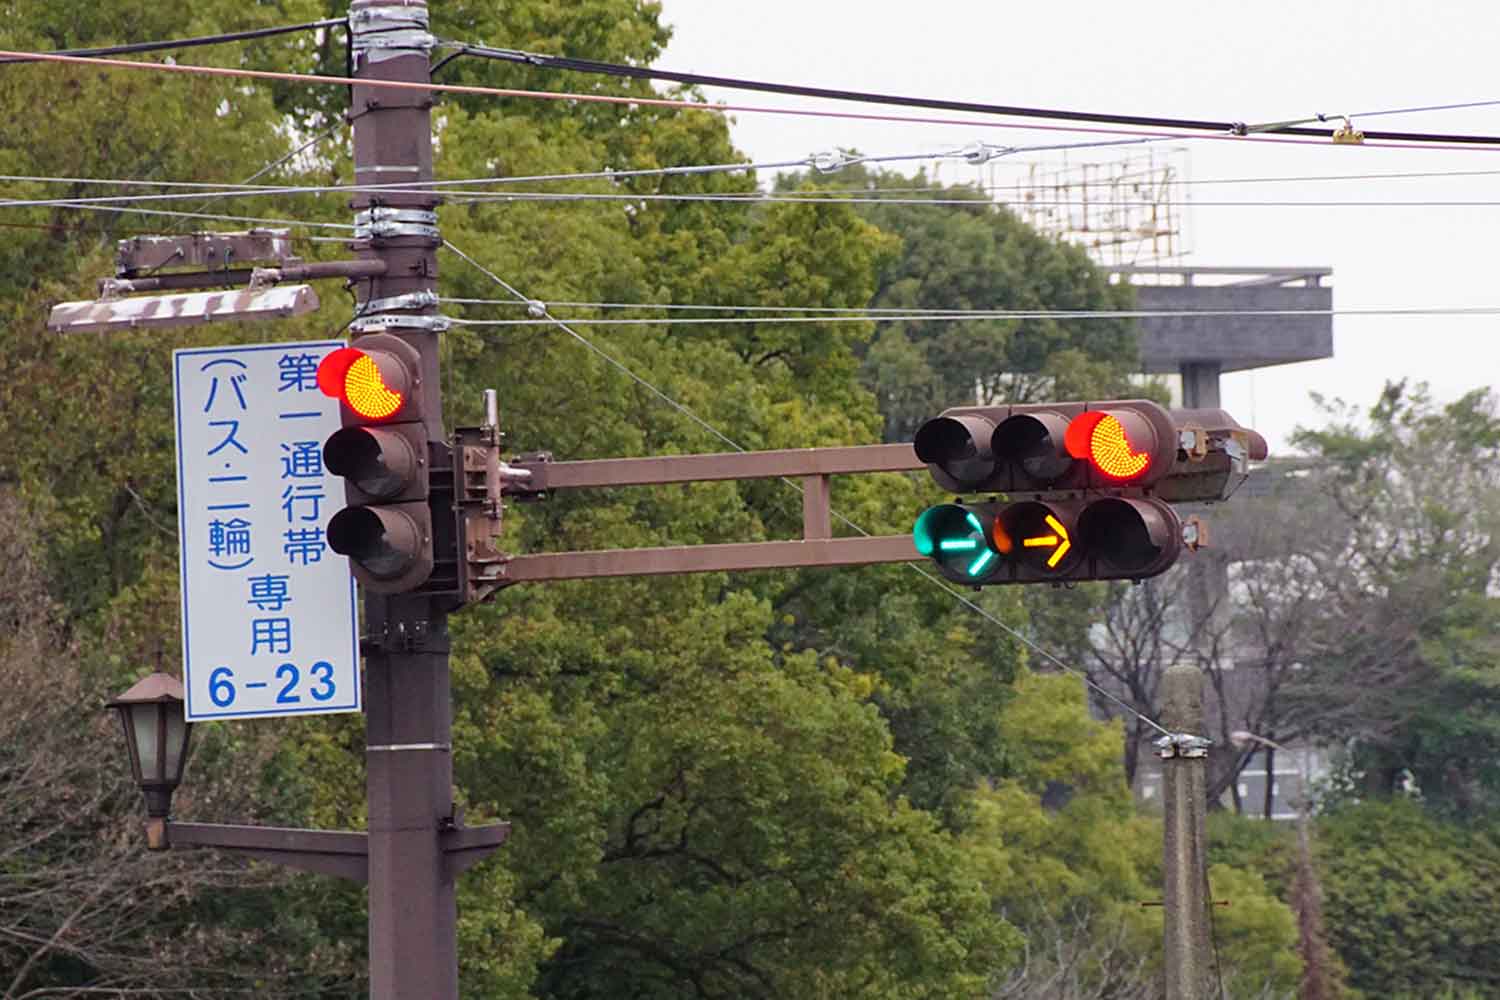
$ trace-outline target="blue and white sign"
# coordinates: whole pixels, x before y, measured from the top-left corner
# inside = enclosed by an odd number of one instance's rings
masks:
[[[355,586],[347,559],[327,547],[326,522],[343,504],[343,483],[323,469],[322,444],[340,425],[338,402],[318,390],[315,373],[322,358],[344,343],[329,341],[179,350],[174,353],[174,396],[176,413],[184,680],[188,721],[358,711],[361,707]]]

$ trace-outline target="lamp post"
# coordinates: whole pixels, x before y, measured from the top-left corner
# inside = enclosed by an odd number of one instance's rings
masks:
[[[141,680],[106,706],[117,711],[125,733],[133,777],[144,793],[148,813],[147,830],[148,849],[159,850],[167,849],[167,823],[172,795],[181,780],[189,749],[191,726],[185,719],[183,686],[176,678],[159,671]]]

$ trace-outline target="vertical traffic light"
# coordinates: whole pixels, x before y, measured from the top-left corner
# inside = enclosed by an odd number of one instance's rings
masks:
[[[420,358],[416,349],[392,334],[372,334],[326,356],[316,375],[321,391],[340,400],[343,428],[329,437],[322,448],[325,468],[345,478],[347,506],[332,517],[326,531],[330,548],[349,557],[355,577],[370,592],[390,594],[412,591],[428,579],[434,567],[433,526],[429,502],[429,461],[427,436],[421,405]]]

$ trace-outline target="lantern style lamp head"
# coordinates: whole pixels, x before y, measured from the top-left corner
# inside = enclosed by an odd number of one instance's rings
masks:
[[[189,750],[190,726],[185,719],[183,687],[177,679],[165,673],[157,672],[146,677],[109,703],[107,707],[118,711],[125,733],[133,775],[145,795],[148,817],[148,846],[156,850],[166,848],[166,822],[173,793],[180,782]]]

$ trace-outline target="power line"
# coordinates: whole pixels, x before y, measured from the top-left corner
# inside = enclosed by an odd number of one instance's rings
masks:
[[[41,54],[10,53],[4,58],[0,58],[0,64],[42,61],[48,55],[92,57],[137,53],[215,45],[336,26],[347,26],[346,18],[337,18],[292,25],[172,40],[135,43],[96,48],[62,50]]]
[[[273,195],[307,195],[369,193],[388,191],[423,194],[445,194],[443,189],[487,184],[629,178],[651,176],[683,176],[812,165],[812,156],[804,159],[763,163],[735,163],[691,165],[633,170],[606,170],[580,173],[394,182],[370,184],[320,185],[279,185],[224,184],[207,193],[219,198],[254,197]],[[156,194],[95,196],[60,199],[12,199],[0,201],[0,207],[14,206],[47,207],[64,205],[76,207],[81,204],[118,204],[186,200],[204,197],[206,192],[201,191]],[[198,188],[215,187],[198,182],[145,182],[122,179],[106,179],[98,182],[119,185],[161,183]],[[0,179],[42,182],[87,182],[78,178],[52,178],[21,175],[0,175]],[[924,154],[909,157],[913,159],[927,158]]]
[[[74,178],[28,175],[0,175],[0,180],[45,183],[97,183],[101,184],[209,188],[211,198],[256,197],[279,194],[306,195],[365,193],[387,191],[441,195],[438,189],[486,184],[595,179],[615,180],[649,176],[683,176],[805,166],[825,174],[861,164],[936,159],[962,158],[975,164],[1019,152],[1072,149],[1137,143],[1151,140],[1126,140],[1023,147],[1001,147],[979,142],[957,149],[911,153],[858,155],[837,150],[815,153],[801,159],[774,162],[705,164],[631,170],[609,170],[563,174],[394,182],[360,185],[254,185],[248,182],[218,185],[201,182],[177,182]],[[107,195],[58,199],[13,199],[0,201],[0,207],[13,206],[49,207],[63,204],[164,202],[202,197],[196,193],[175,192],[154,194]],[[254,174],[251,181],[344,126],[339,124]],[[777,197],[759,191],[709,197],[730,199],[762,199]],[[515,197],[545,198],[550,196],[545,192],[522,192]],[[599,195],[608,198],[654,198],[663,196],[645,194],[637,196]],[[479,192],[471,197],[506,197],[497,193]],[[982,205],[981,198],[967,200]]]
[[[1026,635],[992,614],[915,563],[906,563],[907,566],[973,611],[1060,668],[1079,677],[1086,685],[1164,735],[1171,735],[1168,730],[1090,679],[1085,672],[1078,670]],[[737,452],[743,453],[747,450],[683,404],[677,401],[616,358],[577,332],[567,322],[548,315],[548,323],[556,326],[596,355]],[[445,239],[444,246],[515,297],[519,304],[533,305],[539,301],[527,297],[497,275]],[[830,510],[831,515],[863,537],[870,537],[870,533],[837,510]],[[803,487],[792,479],[781,477],[783,481],[801,493]]]
[[[1454,171],[1424,171],[1378,172],[1324,175],[1293,175],[1215,178],[1176,178],[1163,182],[1163,186],[1186,186],[1255,184],[1264,183],[1295,183],[1400,179],[1424,179],[1497,176],[1500,170],[1458,170]],[[985,184],[962,182],[947,185],[905,186],[821,187],[821,192],[859,194],[885,193],[906,194],[959,190],[992,191],[1011,190],[1023,187],[1064,187],[1076,189],[1110,188],[1144,175],[1143,171],[1122,175],[1112,180],[1073,180],[1036,185],[1024,185],[1019,182]]]
[[[348,224],[196,212],[191,212],[123,206],[88,204],[77,204],[63,201],[57,203],[57,207],[68,207],[83,211],[128,213],[143,215],[250,223],[261,226],[277,226],[334,229],[352,232],[355,227]],[[350,237],[305,237],[305,239],[341,242],[346,242]]]
[[[1003,105],[828,88],[673,71],[654,67],[643,67],[460,43],[461,50],[439,63],[434,71],[456,56],[470,55],[529,66],[648,80],[665,80],[677,83],[860,103],[1064,121],[1097,123],[1210,132],[1245,138],[1250,131],[1272,131],[1282,135],[1313,136],[1326,140],[1332,137],[1332,130],[1295,127],[1302,122],[1250,127],[1242,122],[1176,118]],[[1427,133],[1366,131],[1366,139],[1412,142],[1435,142],[1459,144],[1500,145],[1500,136],[1485,136]],[[1302,121],[1324,120],[1328,116],[1318,115]],[[1467,107],[1499,102],[1478,102]]]
[[[817,316],[795,315],[764,315],[753,317],[654,317],[625,319],[607,318],[568,317],[568,322],[585,326],[660,326],[875,322],[972,322],[980,320],[1089,320],[1223,318],[1244,317],[1271,318],[1296,318],[1346,316],[1386,317],[1473,316],[1500,316],[1500,306],[1448,307],[1246,310],[1003,310],[950,313],[842,314]],[[557,322],[549,313],[547,318],[489,320],[453,318],[454,324],[479,327],[511,327],[544,326]]]
[[[210,190],[143,194],[0,200],[0,208],[82,207],[88,205],[116,206],[196,200],[277,196],[321,196],[392,191],[448,197],[454,205],[499,202],[579,203],[596,202],[651,203],[835,204],[1024,209],[1077,206],[1080,202],[1066,199],[1004,201],[985,197],[890,197],[877,192],[866,195],[810,190],[788,194],[760,191],[717,193],[617,193],[609,192],[477,191],[451,195],[451,188],[465,185],[500,184],[531,180],[603,179],[612,175],[608,171],[573,175],[553,175],[537,178],[476,178],[429,182],[417,187],[408,182],[370,185],[193,185]],[[1340,200],[1200,199],[1152,201],[1153,206],[1235,208],[1484,208],[1500,206],[1500,199],[1344,199]],[[715,165],[714,171],[685,168],[656,168],[653,173],[664,176],[712,172],[729,172],[765,168],[768,164]],[[0,179],[30,182],[87,182],[87,179],[2,175]],[[102,184],[179,184],[172,182],[98,180]],[[939,158],[939,153],[887,158],[919,159]],[[769,166],[806,165],[806,161],[785,161]],[[619,171],[612,174],[618,178],[630,172]],[[302,147],[325,138],[320,135]]]
[[[1080,202],[1072,200],[1047,200],[1001,201],[984,198],[947,198],[822,195],[811,191],[792,194],[749,193],[703,194],[668,194],[652,193],[634,194],[579,192],[505,192],[471,192],[451,199],[456,204],[495,202],[727,202],[733,203],[848,204],[953,207],[996,207],[1014,209],[1079,206]],[[1500,200],[1453,200],[1431,199],[1403,200],[1347,200],[1151,200],[1149,205],[1174,207],[1323,208],[1422,207],[1427,208],[1500,206]]]
[[[314,190],[348,191],[399,189],[425,183],[429,186],[458,186],[488,183],[499,184],[684,175],[690,173],[747,171],[811,165],[811,158],[770,163],[765,162],[568,173],[410,182],[392,182],[380,185],[324,187]],[[1309,175],[1277,175],[1242,177],[1173,179],[1169,184],[1187,186],[1447,178],[1500,176],[1500,170],[1455,170],[1451,171],[1410,171]],[[251,189],[270,193],[290,190],[285,186],[186,181],[0,174],[0,181],[154,187],[174,187],[216,190]],[[904,186],[818,187],[818,194],[897,194],[961,190],[988,191],[1016,188],[1016,183],[977,184],[962,182],[946,185]],[[1068,188],[1099,188],[1115,186],[1119,181],[1101,180],[1080,180],[1066,182]],[[751,200],[769,195],[756,192],[747,192],[737,196]],[[941,152],[930,154],[935,158],[947,158],[954,153]]]
[[[709,104],[687,100],[460,85],[383,80],[353,80],[349,77],[231,68],[157,63],[7,50],[0,50],[0,56],[29,60],[176,73],[348,87],[352,85],[373,89],[417,90],[426,93],[445,93],[648,107],[658,107],[721,114],[741,112],[833,119],[1031,129],[1125,135],[1146,135],[1158,138],[1190,138],[1182,133],[1146,133],[1124,129],[1072,125],[1061,126],[847,112],[718,103]],[[1363,148],[1382,148],[1474,150],[1500,149],[1500,137],[1458,137],[1452,142],[1437,141],[1442,137],[1414,134],[1410,142],[1363,142]],[[1317,132],[1321,139],[1259,135],[1209,134],[1199,138],[1233,141],[1327,146],[1327,136]]]

